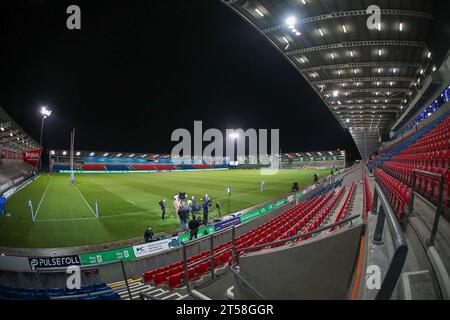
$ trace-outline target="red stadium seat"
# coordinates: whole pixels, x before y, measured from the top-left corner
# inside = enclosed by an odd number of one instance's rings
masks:
[[[183,277],[183,273],[177,273],[177,274],[167,277],[167,286],[172,289],[178,288],[181,284]]]

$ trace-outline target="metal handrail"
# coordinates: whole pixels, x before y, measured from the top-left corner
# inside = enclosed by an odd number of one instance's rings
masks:
[[[426,240],[427,246],[434,246],[435,242],[436,235],[438,230],[440,217],[442,215],[443,207],[443,192],[445,180],[445,175],[416,169],[413,169],[412,178],[412,191],[410,200],[408,206],[408,213],[411,215],[413,211],[414,203],[414,197],[416,193],[419,194],[416,189],[416,183],[417,173],[419,174],[436,178],[440,180],[439,184],[438,199],[436,207],[436,211],[432,229],[430,234],[430,238]]]
[[[298,239],[308,237],[315,234],[322,232],[335,227],[340,226],[348,222],[351,222],[361,216],[360,214],[357,214],[344,219],[343,219],[338,222],[331,224],[325,226],[309,232],[281,240],[272,242],[265,244],[258,245],[251,247],[244,248],[238,249],[232,248],[236,255],[237,253],[245,251],[249,251],[258,249],[279,244],[284,244],[288,242],[294,241]]]
[[[262,295],[245,279],[235,270],[235,256],[239,254],[239,252],[248,251],[266,247],[278,244],[283,244],[301,238],[308,237],[314,234],[316,234],[335,227],[340,226],[348,222],[352,223],[353,220],[358,218],[362,215],[357,214],[352,216],[335,223],[322,227],[310,232],[302,234],[282,240],[260,245],[255,246],[236,250],[235,247],[234,236],[234,232],[233,235],[232,245],[233,243],[232,252],[232,264],[230,268],[234,275],[255,294],[260,300],[264,299]]]
[[[373,205],[374,209],[378,208],[378,198],[380,198],[381,205],[376,214],[378,215],[376,227],[373,238],[373,242],[376,246],[382,244],[382,238],[385,220],[387,220],[391,236],[394,242],[395,252],[390,263],[381,287],[375,298],[377,300],[389,300],[395,288],[407,257],[408,247],[404,234],[397,219],[397,217],[381,187],[376,178]]]

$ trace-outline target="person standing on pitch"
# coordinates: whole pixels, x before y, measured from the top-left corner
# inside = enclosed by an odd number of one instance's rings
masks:
[[[178,214],[180,219],[180,225],[182,230],[187,230],[188,228],[188,217],[189,209],[187,208],[185,203],[183,202],[178,210]]]
[[[167,202],[165,198],[159,202],[160,208],[161,206],[162,216],[162,220],[165,220],[165,218],[167,207]]]
[[[208,224],[208,220],[209,206],[208,208],[209,203],[208,202],[204,202],[202,206],[203,210],[203,223],[205,226]]]
[[[265,182],[263,181],[262,180],[261,185],[260,189],[261,187],[261,192],[265,192],[264,191]]]

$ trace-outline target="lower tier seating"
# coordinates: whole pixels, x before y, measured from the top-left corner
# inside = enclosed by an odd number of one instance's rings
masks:
[[[119,296],[108,286],[104,282],[92,285],[85,285],[78,289],[56,288],[49,289],[35,288],[19,288],[3,286],[0,286],[0,300],[48,300],[54,298],[65,300],[120,300]]]
[[[405,184],[388,174],[382,169],[375,168],[374,173],[380,183],[380,187],[382,188],[388,199],[393,209],[397,215],[400,219],[404,217],[406,207],[410,199],[411,195],[411,189]]]
[[[315,230],[320,227],[327,218],[344,193],[345,188],[341,187],[336,193],[335,189],[326,195],[319,195],[288,210],[279,216],[270,220],[261,226],[240,236],[235,239],[235,249],[238,250],[260,245],[263,247],[252,250],[250,252],[277,247],[284,244],[269,247],[263,245],[273,242],[286,239],[301,233],[306,233]],[[151,282],[157,286],[165,285],[172,289],[183,285],[184,273],[184,261],[180,261],[171,265],[143,273],[144,282]],[[209,250],[187,259],[189,280],[192,281],[202,277],[210,271],[211,265],[211,253]],[[214,264],[215,268],[225,267],[231,263],[232,257],[232,243],[230,241],[214,248]],[[209,259],[201,263],[195,264],[208,257]],[[239,263],[238,255],[235,259],[235,263]],[[239,254],[244,255],[244,251]]]
[[[336,217],[335,222],[336,223],[337,223],[343,219],[344,219],[347,214],[349,206],[350,206],[350,202],[354,194],[356,186],[356,184],[357,183],[353,182],[348,193],[346,198],[339,212]],[[337,229],[339,229],[339,227],[335,227],[331,230],[333,231]]]
[[[367,215],[369,211],[372,211],[373,207],[373,194],[370,188],[370,186],[369,179],[367,174],[364,174],[363,182],[364,190],[364,217],[365,221],[367,219]]]
[[[106,165],[106,170],[111,171],[129,171],[129,166],[121,165]]]
[[[419,170],[443,175],[445,177],[443,193],[443,204],[448,207],[450,207],[449,189],[450,189],[450,170],[437,167],[424,167],[407,164],[404,164],[392,162],[385,162],[382,167],[387,172],[394,177],[408,186],[412,187],[413,183],[413,170]],[[440,179],[426,175],[416,173],[416,190],[432,202],[436,204],[438,200]]]

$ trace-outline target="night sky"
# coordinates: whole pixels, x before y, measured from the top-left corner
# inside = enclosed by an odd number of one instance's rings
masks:
[[[173,1],[162,0],[142,1],[36,1],[2,1],[0,5],[1,67],[0,104],[26,132],[38,141],[40,128],[39,106],[46,105],[54,111],[46,125],[44,144],[46,148],[69,148],[71,128],[77,129],[76,149],[101,151],[169,153],[174,145],[169,138],[175,128],[186,128],[193,132],[193,120],[202,120],[204,128],[244,128],[279,128],[282,152],[334,150],[338,148],[347,150],[351,158],[360,157],[349,133],[342,128],[313,90],[287,60],[261,35],[246,22],[217,0]],[[66,27],[66,7],[71,4],[80,5],[82,12],[82,31],[69,31]]]

